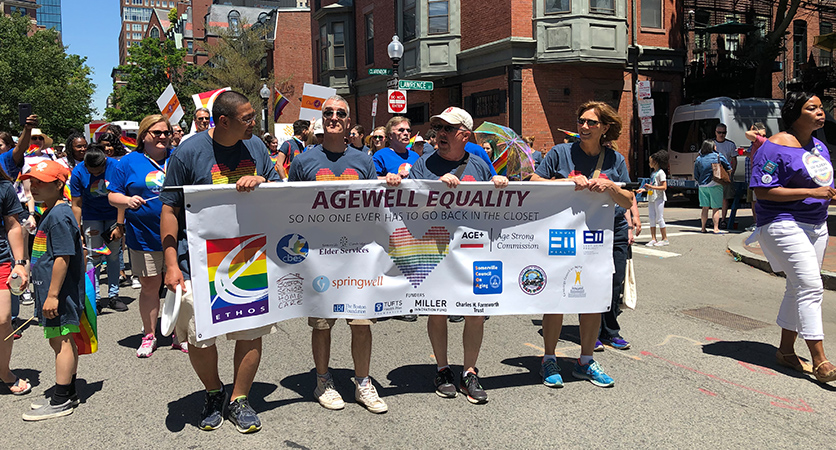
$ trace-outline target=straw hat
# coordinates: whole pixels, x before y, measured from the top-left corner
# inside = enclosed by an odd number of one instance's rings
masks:
[[[51,138],[45,134],[44,134],[40,128],[33,128],[31,132],[31,136],[41,136],[43,137],[45,142],[43,148],[50,148],[52,147],[54,142],[52,138]]]

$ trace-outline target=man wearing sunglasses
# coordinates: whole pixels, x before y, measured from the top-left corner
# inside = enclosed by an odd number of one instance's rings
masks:
[[[192,133],[187,134],[180,139],[180,143],[184,142],[192,137],[198,133],[205,131],[209,129],[211,120],[210,117],[210,112],[206,107],[202,107],[195,110],[195,118],[194,120],[196,131]]]
[[[411,123],[408,118],[401,116],[396,116],[389,120],[386,126],[386,133],[389,137],[389,147],[384,148],[377,152],[373,156],[378,176],[384,178],[389,173],[399,173],[404,179],[408,174],[415,161],[419,158],[419,154],[406,147],[409,145],[411,134]]]
[[[212,107],[217,126],[182,143],[170,158],[160,199],[163,203],[160,228],[166,268],[165,286],[173,292],[178,285],[183,291],[180,310],[175,330],[179,340],[188,339],[190,363],[206,389],[204,406],[198,427],[203,430],[215,430],[223,424],[224,406],[228,408],[228,418],[242,434],[261,430],[261,422],[247,399],[260,362],[262,350],[262,336],[272,332],[273,325],[227,333],[227,339],[235,340],[234,377],[231,396],[227,398],[218,370],[218,354],[214,339],[199,340],[195,330],[194,303],[190,279],[188,243],[185,231],[184,198],[182,189],[170,189],[187,185],[234,184],[239,192],[248,192],[269,181],[281,181],[275,169],[266,147],[260,138],[252,136],[256,113],[246,96],[234,91],[224,91],[216,99]],[[206,307],[208,300],[200,305]]]
[[[731,174],[733,175],[737,166],[737,146],[733,141],[726,139],[727,133],[727,126],[723,123],[718,123],[715,129],[715,147],[717,152],[725,156],[731,165]],[[727,226],[726,218],[729,207],[735,196],[735,187],[734,183],[730,183],[723,186],[723,200],[719,227],[725,229]]]
[[[492,174],[488,164],[482,159],[469,153],[465,148],[472,134],[473,124],[472,116],[464,110],[456,107],[450,107],[431,118],[431,126],[435,133],[438,148],[436,152],[425,154],[417,160],[408,175],[410,179],[440,180],[446,184],[448,188],[455,188],[463,181],[493,181],[495,188],[504,188],[509,184],[506,177]],[[463,372],[459,379],[458,388],[471,403],[478,404],[487,402],[487,395],[480,385],[476,365],[483,337],[485,316],[469,316],[464,319],[463,342],[464,351]],[[429,338],[437,363],[437,373],[435,379],[436,394],[444,398],[453,398],[457,396],[456,381],[447,357],[447,317],[439,315],[429,315],[427,327]],[[388,184],[394,186],[400,184],[401,174],[389,173],[386,178]]]
[[[179,124],[172,124],[172,133],[170,141],[170,145],[173,149],[179,146],[180,142],[184,135],[184,132],[182,128]]]
[[[368,154],[346,147],[345,138],[350,127],[349,105],[343,97],[336,95],[326,100],[322,108],[322,122],[324,133],[322,144],[314,146],[296,157],[290,165],[288,181],[298,181],[372,180],[377,178],[374,163]],[[371,325],[375,319],[346,319],[351,331],[351,346],[355,369],[355,401],[374,413],[383,413],[388,411],[388,406],[379,396],[369,377],[372,341]],[[336,319],[316,318],[310,317],[307,322],[312,329],[312,347],[317,379],[314,395],[324,408],[334,410],[344,409],[345,404],[334,383],[329,367],[332,328],[336,323]]]

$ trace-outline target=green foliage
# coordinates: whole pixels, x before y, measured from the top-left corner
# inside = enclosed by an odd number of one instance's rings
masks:
[[[74,130],[82,130],[85,123],[89,122],[93,113],[92,98],[95,88],[91,78],[91,68],[85,64],[86,58],[66,53],[54,30],[41,30],[29,35],[31,28],[29,18],[15,14],[11,17],[0,16],[0,79],[4,81],[0,93],[0,128],[19,133],[18,102],[31,103],[35,114],[40,115],[40,128],[59,143]]]
[[[169,28],[173,27],[176,23],[178,19],[178,13],[176,8],[173,8],[169,10],[168,15],[168,19],[170,22],[170,26]]]
[[[154,38],[146,38],[138,45],[132,46],[125,65],[120,66],[116,69],[121,72],[121,79],[126,85],[114,85],[113,100],[114,107],[106,109],[106,118],[111,121],[124,120],[139,121],[147,115],[161,113],[155,101],[171,82],[187,116],[194,110],[193,102],[189,101],[191,95],[201,90],[194,82],[202,75],[199,67],[184,64],[186,49],[176,49],[174,41],[170,40],[161,41]]]

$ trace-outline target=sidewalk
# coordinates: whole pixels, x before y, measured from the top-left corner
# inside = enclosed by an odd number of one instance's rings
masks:
[[[752,247],[745,244],[746,239],[751,235],[750,231],[732,236],[728,244],[728,249],[736,258],[740,258],[742,262],[767,272],[773,273],[770,266],[760,247],[755,242]],[[824,288],[830,290],[836,290],[836,254],[832,251],[826,252],[822,266],[822,277],[824,284]],[[828,243],[828,249],[832,248],[836,248],[836,237],[830,235]],[[778,274],[783,276],[783,272]]]

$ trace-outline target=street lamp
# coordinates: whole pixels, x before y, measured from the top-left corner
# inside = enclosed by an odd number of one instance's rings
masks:
[[[404,48],[400,41],[398,36],[394,35],[391,42],[389,43],[387,48],[388,54],[392,62],[394,79],[395,77],[396,81],[399,77],[398,68],[400,59],[402,58],[404,52]]]
[[[266,133],[268,128],[267,110],[268,106],[268,101],[270,97],[271,93],[270,89],[266,86],[266,82],[260,90],[259,94],[263,101],[262,122],[262,134]]]

